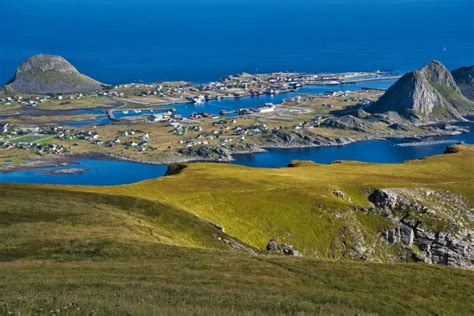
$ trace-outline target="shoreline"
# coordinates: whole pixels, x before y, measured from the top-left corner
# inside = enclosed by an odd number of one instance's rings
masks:
[[[385,137],[381,136],[369,136],[362,139],[345,138],[346,141],[339,144],[292,145],[284,146],[255,146],[255,150],[243,151],[238,151],[231,153],[232,159],[200,159],[197,157],[183,157],[179,159],[174,159],[166,161],[150,161],[117,156],[110,154],[92,152],[88,153],[67,155],[60,157],[55,157],[45,161],[34,161],[27,165],[18,165],[10,167],[0,167],[0,175],[6,173],[24,170],[38,170],[50,168],[54,168],[63,166],[65,167],[74,165],[74,162],[84,159],[120,161],[161,166],[169,166],[174,164],[195,163],[231,163],[236,160],[236,157],[243,156],[250,156],[277,150],[286,151],[312,149],[327,147],[341,147],[361,142],[399,140],[405,140],[412,139],[421,143],[437,143],[437,141],[423,141],[432,137],[452,137],[464,134],[471,130],[458,134],[440,134],[434,133],[421,136],[415,135],[409,135]],[[400,147],[415,147],[413,146],[397,146]]]
[[[304,87],[313,86],[335,86],[352,85],[377,81],[385,81],[394,80],[401,77],[392,75],[388,72],[381,72],[383,73],[355,71],[356,72],[328,73],[307,73],[277,72],[271,73],[253,74],[252,76],[264,78],[273,74],[284,74],[290,78],[293,76],[323,76],[336,77],[337,83],[333,83],[325,79],[305,79],[304,81],[298,82],[298,86],[286,88],[281,88],[276,92],[271,92],[267,91],[270,85],[267,81],[263,85],[265,92],[256,95],[253,89],[248,90],[240,88],[236,91],[225,94],[211,90],[207,91],[215,93],[214,97],[205,100],[204,103],[221,99],[226,100],[259,97],[265,95],[272,95],[285,94],[295,92]],[[68,115],[66,112],[99,110],[103,110],[105,115],[108,112],[120,111],[129,109],[133,110],[138,106],[151,109],[159,109],[166,106],[195,104],[195,102],[186,97],[169,97],[164,102],[154,103],[141,102],[134,99],[141,96],[130,95],[127,97],[122,97],[110,95],[103,96],[112,98],[112,102],[102,104],[92,107],[82,107],[66,109],[54,109],[32,108],[27,106],[23,106],[10,113],[0,115],[4,117],[17,117],[25,114],[33,116],[39,116],[47,114],[61,114]],[[160,83],[157,82],[153,83],[127,83],[108,86],[111,91],[134,85],[141,86],[155,86]],[[207,85],[211,83],[197,83],[189,82],[191,87]],[[364,75],[376,75],[381,77],[375,77],[351,80],[353,78],[360,78]],[[225,77],[217,82],[218,83],[225,83]],[[111,119],[111,124],[115,121],[122,121],[119,119],[115,120]],[[41,94],[31,94],[31,96],[41,96]],[[153,97],[151,94],[145,97]],[[8,96],[12,93],[5,93]],[[230,76],[239,76],[240,74]]]

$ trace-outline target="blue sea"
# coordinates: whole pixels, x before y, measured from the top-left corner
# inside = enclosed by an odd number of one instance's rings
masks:
[[[0,82],[5,82],[12,77],[18,64],[30,55],[43,53],[63,55],[81,71],[105,83],[121,83],[135,81],[149,82],[181,79],[197,82],[213,81],[229,74],[244,72],[298,71],[307,72],[333,72],[363,70],[393,70],[400,73],[417,68],[433,59],[439,59],[451,68],[474,63],[474,0],[291,0],[27,0],[1,0]]]
[[[186,80],[198,83],[217,80],[229,74],[244,72],[256,73],[279,71],[330,72],[389,70],[400,74],[420,67],[434,59],[440,60],[451,69],[474,63],[474,0],[291,0],[55,0],[0,0],[2,37],[0,35],[0,82],[5,82],[12,77],[18,64],[31,55],[41,53],[63,55],[81,71],[105,83],[150,82],[169,80]],[[341,147],[327,147],[298,150],[274,150],[261,154],[239,157],[234,163],[255,167],[284,167],[293,159],[305,159],[323,163],[344,159],[386,163],[395,163],[442,153],[448,144],[460,141],[474,144],[473,129],[469,133],[458,136],[432,139],[436,142],[417,146],[396,146],[408,140],[367,141]],[[0,173],[0,182],[107,185],[122,184],[162,176],[168,167],[120,161],[82,159],[68,166]],[[190,104],[179,105],[179,110],[185,115],[198,110],[216,113],[221,109],[232,110],[239,107],[256,106],[266,102],[277,103],[289,94],[270,97],[227,100],[206,103],[201,110]],[[340,87],[304,87],[297,92],[322,93],[329,89],[350,90],[364,88],[357,85]],[[50,175],[47,171],[72,167],[88,169],[86,173],[71,175]],[[363,85],[385,89],[390,82],[372,82]],[[100,118],[95,124],[108,124],[107,118]]]

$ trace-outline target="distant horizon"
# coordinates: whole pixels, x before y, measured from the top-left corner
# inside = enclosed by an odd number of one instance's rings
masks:
[[[375,72],[379,71],[383,73],[391,73],[395,75],[402,76],[409,72],[418,70],[424,66],[431,62],[436,61],[440,62],[447,67],[449,71],[452,71],[462,67],[473,66],[474,64],[463,65],[456,68],[451,69],[446,66],[442,60],[433,59],[418,67],[414,69],[408,70],[402,73],[396,71],[392,69],[384,69],[362,70],[345,71],[331,72],[327,71],[323,72],[294,71],[288,71],[278,70],[267,72],[265,73],[299,73],[316,74],[314,75],[323,74],[339,73],[364,72]],[[28,60],[29,58],[40,55],[49,56],[62,57],[78,70],[79,72],[92,78],[96,79],[93,74],[84,73],[72,62],[65,56],[58,55],[52,54],[38,53],[28,57],[16,66],[18,67],[24,62]],[[167,80],[156,80],[152,81],[136,81],[113,83],[104,82],[100,81],[101,84],[108,85],[138,84],[151,84],[159,82],[163,82]],[[224,75],[223,76],[211,81],[218,81],[223,79],[228,76],[233,75],[244,73],[248,73],[252,75],[259,74],[266,74],[263,72],[247,72],[243,71],[245,72],[232,73]],[[15,77],[15,73],[5,82],[0,84],[0,86],[4,85],[8,83]],[[188,81],[188,82],[198,84],[205,83],[207,82],[196,82]],[[174,81],[187,81],[181,79],[171,80]]]
[[[264,0],[252,1],[232,0],[222,1],[206,0],[197,2],[188,0],[178,2],[138,0],[106,1],[66,1],[48,0],[38,3],[32,0],[2,1],[0,8],[4,13],[2,44],[0,48],[0,82],[4,83],[11,79],[18,64],[28,57],[40,53],[63,56],[82,72],[106,83],[147,82],[183,80],[199,83],[213,81],[229,74],[245,72],[264,73],[279,71],[304,72],[331,72],[374,71],[378,69],[388,69],[401,73],[416,69],[434,59],[442,61],[450,70],[463,66],[474,64],[474,24],[470,15],[474,10],[472,1],[465,0],[413,1],[396,1],[390,0],[373,3],[350,0],[338,1],[318,0],[314,1],[296,0],[290,4],[281,0],[272,1]]]

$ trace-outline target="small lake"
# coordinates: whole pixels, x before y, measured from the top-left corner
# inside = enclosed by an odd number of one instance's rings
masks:
[[[377,81],[372,81],[349,84],[327,85],[313,85],[305,86],[293,92],[283,93],[272,95],[264,95],[256,97],[233,98],[217,100],[213,100],[200,104],[186,103],[167,105],[144,111],[137,113],[130,109],[126,115],[121,111],[114,111],[115,117],[119,119],[126,117],[132,117],[142,115],[149,115],[153,113],[158,113],[164,108],[176,108],[176,114],[186,117],[196,112],[206,112],[217,115],[222,110],[232,112],[242,108],[249,108],[262,106],[266,103],[272,103],[277,104],[282,103],[285,99],[296,96],[300,94],[321,94],[334,91],[356,91],[364,89],[387,89],[396,81],[392,80],[381,80]],[[73,114],[104,114],[95,119],[90,120],[65,122],[64,124],[74,127],[78,127],[90,125],[101,125],[108,124],[112,122],[106,115],[105,117],[105,110],[89,109],[83,109]]]
[[[461,141],[474,145],[474,132],[472,128],[468,133],[456,136],[426,138],[422,140],[409,140],[405,139],[389,140],[366,141],[344,146],[339,146],[299,149],[272,150],[267,152],[253,155],[239,156],[233,163],[253,167],[271,168],[286,167],[291,160],[309,160],[321,163],[327,163],[337,160],[355,160],[367,162],[386,163],[395,163],[422,158],[437,154],[442,154],[448,145]],[[0,173],[0,182],[11,183],[54,184],[85,185],[115,185],[126,184],[162,176],[166,173],[167,166],[137,163],[135,162],[108,160],[81,159],[71,165],[30,170],[22,170],[5,173]],[[70,169],[73,168],[85,169],[89,171],[83,173],[66,175],[62,174],[46,174],[50,171]],[[421,142],[425,145],[409,146],[397,146],[401,144],[411,144]]]

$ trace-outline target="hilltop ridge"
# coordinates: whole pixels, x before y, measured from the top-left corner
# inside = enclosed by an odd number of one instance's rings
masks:
[[[5,86],[6,91],[18,93],[45,94],[82,93],[97,91],[102,90],[102,84],[94,79],[80,73],[74,66],[61,56],[45,55],[40,54],[29,58],[18,67],[15,75]]]
[[[417,71],[413,71],[406,74],[387,90],[385,94],[377,101],[368,107],[368,111],[373,113],[396,112],[406,118],[421,121],[428,121],[457,120],[462,119],[462,116],[474,110],[474,103],[463,96],[452,75],[442,63],[438,61],[434,61]]]
[[[451,72],[455,81],[464,95],[469,99],[474,101],[474,65],[470,66],[467,66],[456,69]]]

